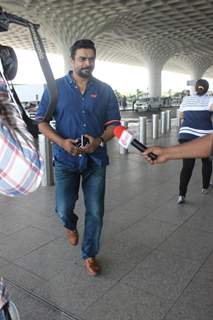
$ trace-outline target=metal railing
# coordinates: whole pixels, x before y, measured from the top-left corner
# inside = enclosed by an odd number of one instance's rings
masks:
[[[151,124],[150,121],[144,116],[140,116],[138,120],[129,118],[121,121],[122,125],[128,128],[131,123],[137,124],[138,126],[139,139],[138,140],[142,143],[146,145],[147,141],[147,135],[148,137],[147,131],[151,129],[151,139],[156,140],[154,139],[158,139],[160,135],[164,135],[168,133],[171,129],[171,122],[172,124],[171,117],[171,110],[167,110],[165,111],[161,111],[160,116],[159,118],[159,114],[154,114],[152,115]],[[128,150],[120,146],[120,153],[123,154],[128,153]],[[177,121],[177,125],[179,126],[180,121]],[[149,121],[149,125],[148,127],[148,123]]]
[[[54,185],[53,165],[52,147],[52,143],[42,134],[40,134],[39,137],[39,150],[44,161],[44,173],[41,185],[44,186],[49,186]]]

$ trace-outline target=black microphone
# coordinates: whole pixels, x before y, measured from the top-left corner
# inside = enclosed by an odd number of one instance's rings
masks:
[[[136,139],[128,132],[126,127],[122,126],[116,126],[114,129],[114,134],[119,140],[119,144],[122,146],[127,149],[128,148],[130,144],[143,153],[147,148],[147,147]],[[156,160],[157,159],[157,155],[151,152],[148,155],[152,160]]]

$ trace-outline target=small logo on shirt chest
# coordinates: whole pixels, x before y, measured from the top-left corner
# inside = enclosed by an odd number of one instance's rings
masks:
[[[91,96],[91,98],[96,98],[97,96],[97,94],[96,93],[92,93]]]

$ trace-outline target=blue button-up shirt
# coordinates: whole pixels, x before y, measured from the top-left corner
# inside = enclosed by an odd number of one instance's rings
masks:
[[[109,125],[120,125],[120,116],[118,103],[115,94],[110,86],[93,77],[92,76],[83,95],[81,93],[73,78],[71,71],[67,75],[56,80],[58,91],[58,98],[56,108],[52,118],[55,120],[55,130],[61,137],[74,139],[79,138],[83,134],[88,134],[96,138],[103,134],[105,128]],[[95,161],[98,166],[103,166],[109,163],[107,152],[105,147],[98,147],[94,153],[84,156],[73,156],[58,145],[54,144],[53,148],[54,158],[64,164],[74,169],[79,169],[86,168],[87,159],[90,157]],[[36,120],[41,120],[46,113],[49,102],[49,95],[47,90],[45,90],[40,103],[38,111],[36,115]]]

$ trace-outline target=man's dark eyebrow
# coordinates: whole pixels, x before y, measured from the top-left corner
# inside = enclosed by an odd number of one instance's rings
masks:
[[[89,57],[85,56],[79,56],[79,58],[84,59],[94,59],[96,57],[94,56]]]

